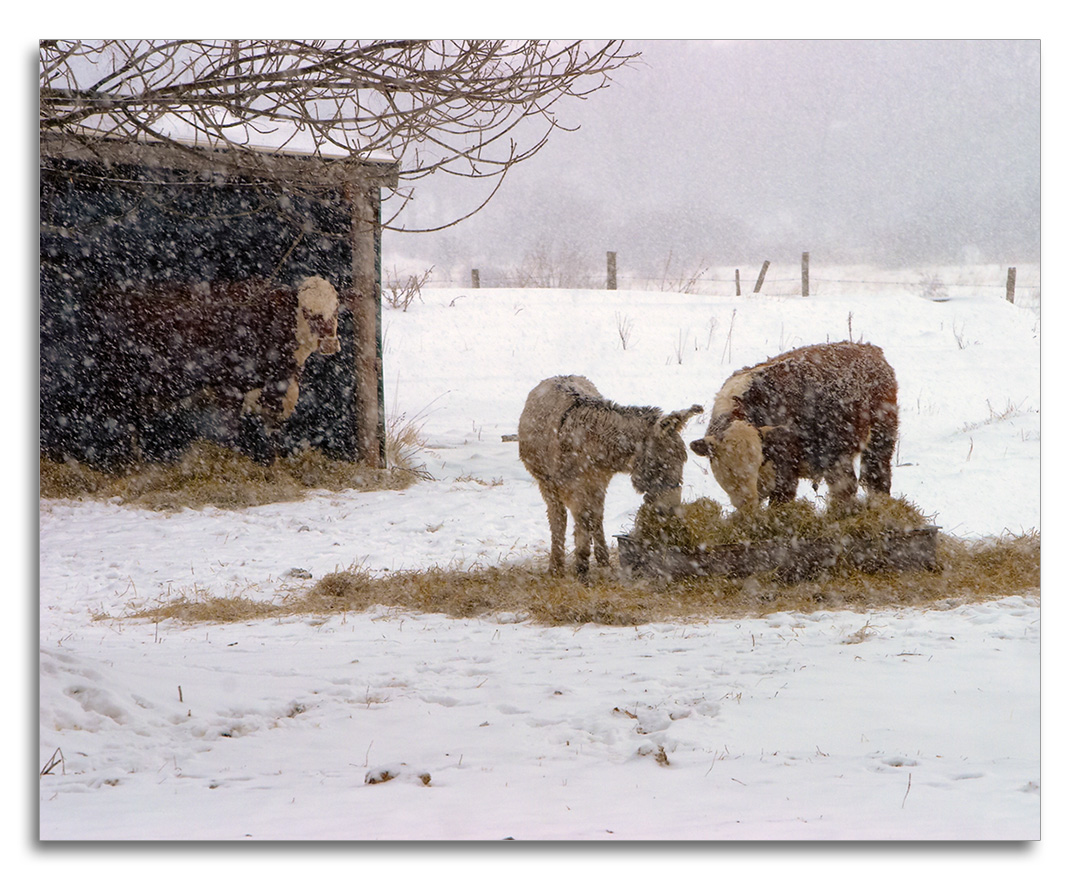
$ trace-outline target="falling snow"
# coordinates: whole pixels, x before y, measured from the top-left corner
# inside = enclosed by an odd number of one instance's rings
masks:
[[[156,624],[125,615],[169,597],[242,596],[269,600],[301,579],[356,565],[381,570],[518,562],[546,566],[548,532],[544,503],[506,434],[514,433],[527,392],[547,375],[583,373],[611,400],[675,410],[698,402],[707,408],[685,428],[684,439],[703,430],[712,398],[732,371],[799,345],[850,338],[879,344],[898,374],[901,436],[894,460],[893,491],[919,505],[949,534],[970,538],[1040,529],[1040,319],[1038,309],[1005,303],[1000,291],[965,292],[938,303],[920,295],[915,274],[910,291],[891,286],[802,296],[695,296],[641,291],[427,290],[411,309],[384,314],[386,400],[389,419],[416,425],[426,445],[416,456],[434,479],[395,493],[316,493],[306,501],[231,511],[148,512],[107,502],[40,501],[40,767],[57,762],[40,780],[40,836],[45,839],[1031,839],[1040,837],[1040,605],[1038,597],[872,612],[781,613],[755,619],[548,628],[514,616],[459,620],[380,606],[361,613],[219,625]],[[616,476],[608,492],[604,531],[609,538],[631,527],[640,499],[626,476]],[[689,456],[683,498],[725,498],[706,467]]]

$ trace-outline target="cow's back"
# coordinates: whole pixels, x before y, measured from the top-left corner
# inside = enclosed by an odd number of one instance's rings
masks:
[[[820,470],[865,445],[874,421],[881,418],[895,418],[897,395],[895,374],[879,348],[869,344],[844,342],[809,346],[785,353],[753,368],[754,378],[740,399],[748,420],[759,427],[769,425],[789,426],[794,430],[803,448],[802,453],[812,470]]]
[[[236,395],[287,375],[295,334],[295,293],[249,282],[191,285],[165,284],[141,285],[137,290],[103,293],[95,304],[102,340],[102,351],[110,369],[136,385],[141,393],[165,399],[179,400],[209,385]]]
[[[559,431],[569,410],[583,398],[601,399],[601,395],[591,381],[581,376],[557,376],[542,381],[528,394],[518,425],[519,455],[528,472],[539,480],[553,480],[557,474],[560,461]]]
[[[740,409],[746,419],[758,426],[789,423],[793,419],[815,419],[829,414],[821,410],[854,404],[870,396],[890,398],[895,403],[896,385],[895,375],[879,347],[863,343],[831,343],[795,349],[743,371],[750,376],[740,396]]]

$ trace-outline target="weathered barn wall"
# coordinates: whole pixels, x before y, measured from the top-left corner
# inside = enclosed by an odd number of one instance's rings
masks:
[[[327,278],[341,294],[340,338],[343,350],[330,357],[314,355],[306,363],[298,408],[284,429],[287,447],[307,443],[336,457],[353,458],[357,453],[354,322],[346,307],[352,280],[351,208],[340,188],[292,190],[285,184],[212,175],[206,172],[42,158],[40,188],[40,436],[43,453],[55,456],[70,455],[93,463],[110,464],[130,454],[131,430],[111,416],[102,402],[109,392],[99,380],[100,352],[89,305],[98,292],[134,281],[165,280],[189,282],[267,278],[288,286],[313,273]],[[180,451],[196,435],[224,431],[206,411],[163,414],[141,444],[149,457],[168,458]]]

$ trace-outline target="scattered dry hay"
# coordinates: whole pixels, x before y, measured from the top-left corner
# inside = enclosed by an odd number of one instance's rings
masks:
[[[276,617],[363,612],[378,606],[464,618],[503,614],[549,626],[592,624],[631,626],[668,620],[690,621],[761,616],[780,611],[867,610],[902,607],[944,607],[1017,595],[1038,595],[1040,580],[1040,539],[1037,533],[973,542],[946,537],[940,541],[938,570],[870,573],[834,569],[819,579],[794,584],[781,582],[768,573],[745,579],[702,577],[669,583],[652,580],[623,580],[612,574],[599,574],[587,585],[569,577],[555,578],[539,568],[525,565],[478,567],[466,570],[437,568],[377,574],[356,568],[335,572],[274,605],[230,599],[222,621],[248,617]],[[213,599],[200,611],[186,600],[143,612],[138,616],[194,622],[214,621]]]
[[[232,623],[278,616],[281,612],[281,607],[269,602],[260,602],[240,597],[208,597],[201,599],[176,599],[156,607],[138,611],[132,614],[132,618],[146,618],[156,622],[169,619],[189,624],[208,623]]]
[[[238,452],[204,441],[197,441],[174,464],[135,464],[122,473],[104,472],[73,460],[57,462],[42,457],[40,461],[40,496],[44,498],[63,498],[118,499],[123,503],[155,510],[212,507],[232,509],[301,499],[312,490],[357,490],[404,489],[419,477],[417,470],[396,466],[386,471],[376,470],[357,463],[332,459],[315,450],[306,450],[263,467]]]
[[[325,601],[331,610],[365,610],[375,605],[398,607],[461,618],[498,613],[507,613],[550,625],[596,623],[615,625],[633,625],[651,619],[650,596],[655,595],[655,585],[644,583],[625,583],[605,573],[586,585],[574,578],[552,576],[542,569],[507,565],[463,570],[432,568],[423,571],[407,570],[379,575],[355,568],[327,575],[312,586],[310,598]]]

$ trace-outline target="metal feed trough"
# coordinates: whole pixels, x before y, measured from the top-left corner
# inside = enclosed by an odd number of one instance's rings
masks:
[[[710,575],[738,578],[772,570],[782,581],[793,582],[810,579],[842,561],[865,572],[920,570],[932,570],[936,567],[937,525],[917,528],[885,531],[873,537],[797,538],[727,544],[688,550],[643,541],[633,535],[618,535],[620,568],[633,576],[652,576],[670,579]]]

